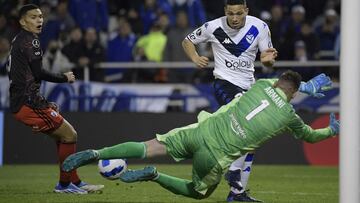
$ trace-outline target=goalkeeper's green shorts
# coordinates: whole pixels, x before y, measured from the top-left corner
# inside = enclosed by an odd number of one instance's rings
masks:
[[[186,159],[193,159],[192,180],[194,184],[194,189],[200,193],[205,195],[207,191],[214,190],[219,183],[222,177],[223,172],[222,168],[218,163],[209,150],[206,146],[203,138],[200,134],[200,131],[197,124],[192,124],[186,127],[178,128],[174,129],[167,133],[162,135],[156,135],[158,141],[166,145],[167,153],[174,158],[174,160],[178,161]]]

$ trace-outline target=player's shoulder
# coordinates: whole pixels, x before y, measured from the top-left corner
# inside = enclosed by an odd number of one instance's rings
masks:
[[[217,18],[209,21],[205,23],[204,22],[204,27],[208,29],[215,29],[219,27],[223,24],[224,21],[226,21],[226,16],[222,16],[222,17]]]
[[[271,85],[275,82],[273,81],[277,79],[266,79],[262,78],[264,79],[258,79],[256,83],[263,84],[269,84]]]
[[[13,44],[15,45],[19,45],[23,47],[30,47],[39,48],[40,46],[40,42],[37,36],[29,32],[23,30],[19,32],[13,40]]]
[[[254,16],[247,15],[246,18],[246,23],[253,25],[261,29],[261,30],[267,27],[268,27],[267,23],[260,19]]]

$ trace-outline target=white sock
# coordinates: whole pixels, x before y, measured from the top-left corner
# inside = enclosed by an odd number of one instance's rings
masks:
[[[254,153],[247,153],[246,156],[244,163],[242,167],[241,173],[240,178],[241,176],[241,180],[240,180],[243,187],[243,190],[245,190],[248,182],[248,180],[250,176],[252,166],[254,155]]]
[[[238,170],[238,169],[242,170],[244,163],[245,158],[247,154],[243,156],[242,156],[233,162],[232,163],[230,166],[229,170],[232,171]]]
[[[233,162],[232,163],[230,166],[229,170],[231,171],[242,170],[243,166],[244,166],[244,162],[247,154],[243,156],[242,156]],[[238,189],[234,187],[230,187],[230,189],[233,193],[238,194],[243,192],[244,191],[244,187],[242,190],[238,190]],[[242,186],[241,181],[236,182],[241,186]]]

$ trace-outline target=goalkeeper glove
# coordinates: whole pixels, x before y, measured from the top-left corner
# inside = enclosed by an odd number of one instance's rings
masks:
[[[323,73],[313,78],[307,82],[301,82],[299,89],[300,92],[308,94],[317,98],[320,98],[325,96],[322,92],[326,91],[331,89],[332,83],[331,79]]]
[[[339,134],[339,130],[340,124],[339,120],[337,120],[334,113],[331,113],[330,116],[330,121],[329,126],[333,132],[335,136],[336,135]]]

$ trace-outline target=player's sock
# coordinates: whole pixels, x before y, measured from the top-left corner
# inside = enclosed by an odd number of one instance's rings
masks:
[[[115,145],[111,147],[107,147],[100,150],[97,150],[99,154],[99,159],[105,159],[124,158],[145,158],[146,154],[146,147],[145,143],[141,142],[127,142],[121,144]]]
[[[154,180],[152,181],[156,182],[162,186],[162,187],[175,194],[182,195],[193,198],[198,198],[200,194],[194,189],[194,185],[192,181],[171,176],[162,173],[158,173],[159,176]]]
[[[241,180],[240,176],[242,168],[243,168],[245,159],[247,154],[243,156],[242,156],[233,162],[232,163],[230,166],[229,170],[226,175],[226,178],[230,186],[230,190],[235,194],[238,194],[244,191],[240,180]]]
[[[69,185],[70,182],[76,182],[80,181],[80,180],[77,174],[76,170],[74,170],[70,172],[64,172],[61,167],[62,164],[65,159],[70,155],[76,152],[76,143],[62,143],[58,142],[57,145],[58,158],[59,162],[60,170],[60,181],[59,181],[62,186],[66,186]]]
[[[241,176],[241,183],[243,187],[243,188],[245,191],[248,181],[251,171],[253,161],[254,157],[254,153],[247,153],[244,164],[242,168],[240,178]]]
[[[231,171],[235,171],[240,169],[241,170],[243,168],[244,162],[246,155],[242,156],[233,162],[231,164],[229,170]]]

